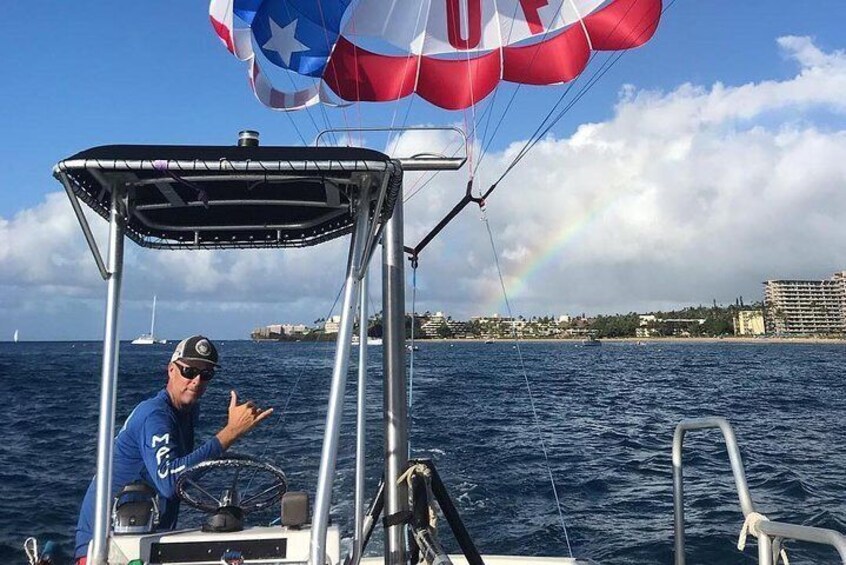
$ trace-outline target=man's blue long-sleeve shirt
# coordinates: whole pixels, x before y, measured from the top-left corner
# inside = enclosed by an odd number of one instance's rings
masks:
[[[180,500],[176,496],[176,483],[180,473],[188,467],[223,454],[223,449],[218,439],[213,437],[194,451],[194,428],[199,416],[199,405],[195,404],[188,410],[180,411],[173,407],[166,390],[162,390],[155,396],[140,403],[131,413],[114,441],[112,499],[126,485],[139,480],[151,485],[159,495],[160,511],[159,529],[175,529]],[[95,506],[95,480],[91,481],[82,504],[76,532],[75,558],[84,557],[93,534]]]

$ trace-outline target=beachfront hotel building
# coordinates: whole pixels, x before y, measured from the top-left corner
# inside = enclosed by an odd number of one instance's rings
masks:
[[[744,310],[736,313],[733,322],[735,335],[740,336],[752,336],[763,335],[765,332],[765,326],[763,310]]]
[[[341,318],[342,317],[337,315],[327,318],[324,322],[324,334],[335,334],[339,333]]]
[[[769,280],[764,282],[764,308],[765,324],[767,333],[788,335],[840,334],[846,332],[846,270],[834,274],[831,278],[822,280]]]

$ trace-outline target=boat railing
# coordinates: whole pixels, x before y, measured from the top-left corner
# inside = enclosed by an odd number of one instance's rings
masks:
[[[455,134],[461,146],[457,152],[450,156],[436,153],[420,153],[408,156],[393,156],[401,164],[404,171],[452,171],[461,169],[467,161],[468,149],[467,136],[463,130],[454,126],[404,126],[402,127],[366,127],[332,128],[322,130],[318,135],[315,141],[315,146],[320,147],[324,137],[341,135],[348,138],[373,133],[400,134],[421,131]]]
[[[719,417],[682,420],[675,429],[672,449],[675,551],[675,565],[685,565],[685,537],[682,451],[684,438],[687,431],[714,428],[719,428],[724,438],[741,507],[745,520],[744,530],[748,527],[750,532],[757,537],[759,564],[764,565],[772,565],[778,562],[782,542],[787,539],[833,546],[839,553],[842,563],[846,565],[846,536],[834,530],[775,521],[771,521],[757,512],[753,503],[746,480],[744,467],[734,431],[726,419]]]

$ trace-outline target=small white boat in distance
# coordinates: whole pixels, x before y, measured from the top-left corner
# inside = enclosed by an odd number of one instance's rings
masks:
[[[13,338],[14,343],[18,343],[19,339],[19,331],[17,328],[14,333]]]
[[[382,338],[367,337],[367,346],[373,345],[380,346],[384,344]],[[360,336],[354,335],[351,340],[351,345],[360,345]]]
[[[601,342],[596,336],[592,335],[582,340],[581,345],[584,347],[590,347],[601,346]]]
[[[153,302],[151,326],[150,333],[148,334],[143,334],[130,343],[134,345],[146,345],[165,344],[167,340],[160,339],[156,339],[155,334],[155,323],[156,301],[156,296],[154,296]]]

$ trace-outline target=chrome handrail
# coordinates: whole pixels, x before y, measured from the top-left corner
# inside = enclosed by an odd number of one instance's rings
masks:
[[[392,157],[402,165],[404,171],[452,171],[461,169],[467,161],[468,149],[468,143],[467,136],[463,130],[454,126],[419,126],[387,127],[377,126],[375,127],[357,127],[331,128],[320,131],[315,140],[315,146],[320,148],[323,137],[329,134],[345,134],[375,132],[388,133],[414,131],[434,131],[453,132],[459,135],[463,143],[464,155],[457,157],[449,157],[445,155],[430,153],[420,153],[407,157]]]
[[[682,452],[685,433],[690,430],[718,428],[722,431],[733,472],[741,509],[745,517],[756,511],[747,484],[742,459],[735,435],[728,421],[721,417],[682,420],[677,426],[674,435],[672,452],[675,550],[675,565],[685,565],[685,531],[684,518]],[[832,546],[837,550],[844,565],[846,565],[846,536],[834,530],[766,520],[761,520],[757,526],[760,534],[764,538],[759,537],[759,563],[766,565],[773,565],[773,548],[778,549],[783,539],[790,539]]]

